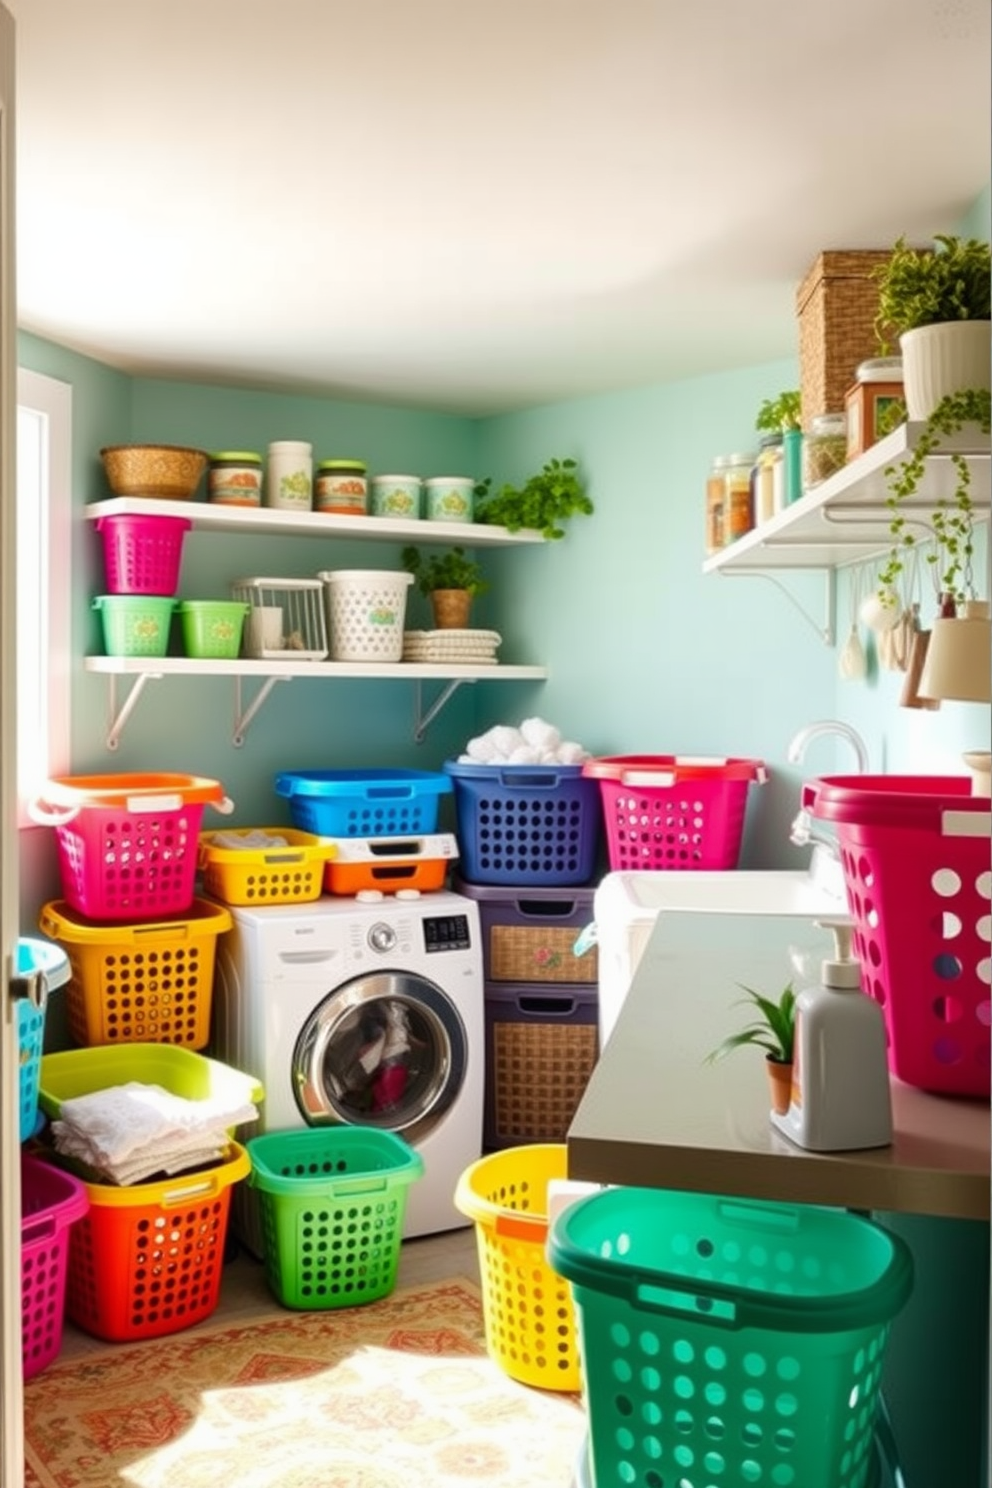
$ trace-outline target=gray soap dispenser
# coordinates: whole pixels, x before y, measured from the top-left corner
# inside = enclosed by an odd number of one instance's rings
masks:
[[[790,1104],[786,1113],[770,1115],[774,1125],[793,1142],[808,1150],[826,1152],[873,1148],[888,1145],[892,1138],[891,1100],[884,1019],[881,1007],[861,990],[860,964],[851,954],[852,925],[846,920],[826,920],[816,922],[835,934],[836,956],[821,963],[821,984],[805,988],[798,994],[795,1006],[794,1066]]]

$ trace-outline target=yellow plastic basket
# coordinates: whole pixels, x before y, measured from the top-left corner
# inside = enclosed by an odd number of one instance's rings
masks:
[[[195,1050],[204,1048],[209,1040],[217,936],[232,927],[232,918],[224,907],[196,898],[185,917],[130,924],[97,924],[87,921],[62,901],[49,902],[40,913],[39,928],[63,947],[69,959],[71,978],[66,988],[69,1032],[76,1043],[85,1046],[148,1042],[179,1045]]]
[[[325,864],[337,855],[336,844],[304,831],[279,827],[201,833],[199,837],[199,865],[204,891],[230,905],[287,904],[313,901],[321,896]],[[249,840],[261,833],[284,841],[267,847],[230,846],[228,841],[236,835]]]
[[[567,1150],[564,1144],[534,1144],[504,1150],[481,1158],[463,1172],[456,1187],[455,1206],[475,1223],[483,1293],[483,1308],[487,1350],[509,1377],[534,1387],[576,1393],[582,1386],[571,1286],[546,1263],[545,1246],[548,1230],[548,1187],[551,1180],[567,1178]]]

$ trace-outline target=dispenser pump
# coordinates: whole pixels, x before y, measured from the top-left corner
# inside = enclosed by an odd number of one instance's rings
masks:
[[[815,922],[823,928],[830,929],[835,937],[835,958],[825,958],[821,964],[821,979],[824,986],[840,990],[860,990],[861,980],[861,970],[859,961],[851,955],[853,926],[848,921],[834,920],[824,920]]]

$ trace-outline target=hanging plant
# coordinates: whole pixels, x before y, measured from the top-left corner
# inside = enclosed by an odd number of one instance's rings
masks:
[[[926,420],[912,452],[898,463],[885,468],[890,493],[885,501],[891,513],[890,528],[893,546],[879,576],[878,593],[885,603],[892,604],[899,576],[904,569],[903,555],[917,543],[901,505],[915,495],[923,481],[929,459],[938,451],[942,443],[967,425],[975,424],[987,435],[992,427],[992,401],[988,390],[967,389],[944,397]],[[957,601],[965,599],[970,581],[970,565],[973,552],[973,505],[970,494],[971,474],[966,455],[954,451],[947,456],[955,476],[952,495],[939,497],[928,522],[936,544],[936,551],[927,555],[927,561],[936,568],[935,589]]]

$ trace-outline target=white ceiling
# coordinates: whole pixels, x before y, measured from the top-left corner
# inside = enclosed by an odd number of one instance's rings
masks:
[[[479,415],[795,354],[795,287],[820,248],[886,247],[902,232],[919,243],[955,226],[990,180],[990,0],[68,0],[4,0],[17,19],[17,277],[20,326],[134,373],[349,396]]]

